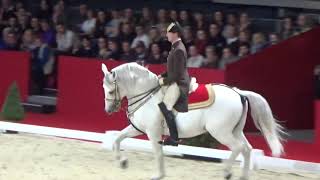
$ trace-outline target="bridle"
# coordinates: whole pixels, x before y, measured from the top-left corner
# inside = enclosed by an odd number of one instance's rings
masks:
[[[118,84],[116,78],[115,79],[115,80],[111,83],[115,85],[114,86],[115,98],[114,99],[108,98],[106,96],[105,101],[111,101],[112,103],[111,111],[114,112],[119,110],[121,105],[121,96],[119,90]],[[115,78],[115,72],[112,72],[112,73]]]

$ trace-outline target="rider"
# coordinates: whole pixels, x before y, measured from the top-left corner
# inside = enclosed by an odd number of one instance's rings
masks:
[[[168,86],[166,91],[162,102],[158,105],[161,111],[164,116],[170,132],[170,136],[164,140],[159,142],[160,144],[167,145],[178,146],[178,133],[175,120],[175,116],[173,112],[173,109],[180,112],[188,112],[188,96],[190,80],[186,65],[187,57],[186,49],[180,37],[182,32],[182,28],[178,22],[172,22],[167,29],[167,37],[169,42],[171,42],[172,46],[167,59],[167,71],[159,76],[159,84],[161,85]]]

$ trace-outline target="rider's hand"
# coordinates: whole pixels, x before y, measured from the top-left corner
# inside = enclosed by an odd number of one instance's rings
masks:
[[[159,82],[160,86],[164,85],[164,78],[160,77],[162,78],[159,78]]]

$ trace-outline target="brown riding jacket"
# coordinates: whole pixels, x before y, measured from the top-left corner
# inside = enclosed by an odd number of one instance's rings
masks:
[[[174,107],[174,109],[180,112],[187,112],[188,110],[188,94],[189,90],[190,78],[188,73],[186,64],[187,62],[187,54],[186,49],[184,45],[181,40],[179,40],[173,44],[168,56],[167,61],[167,71],[161,75],[164,77],[164,85],[169,85],[175,82],[176,82],[180,89],[180,96]]]

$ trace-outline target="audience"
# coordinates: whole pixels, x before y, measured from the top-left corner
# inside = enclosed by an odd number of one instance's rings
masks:
[[[191,67],[196,68],[202,67],[204,65],[205,61],[204,57],[201,54],[200,55],[196,46],[193,45],[189,47],[189,58],[187,60],[187,67]]]

